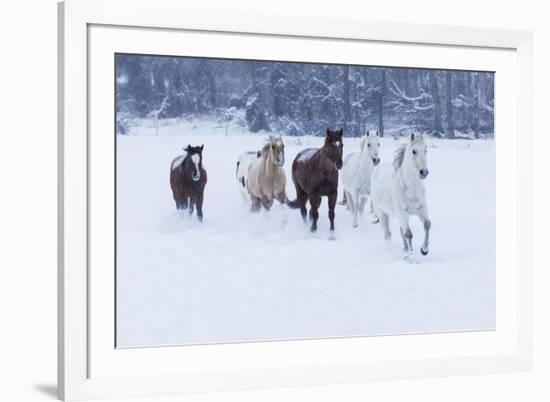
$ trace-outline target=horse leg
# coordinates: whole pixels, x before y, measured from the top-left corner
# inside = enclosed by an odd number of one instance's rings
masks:
[[[378,214],[382,229],[383,229],[384,235],[384,239],[386,240],[390,240],[391,238],[391,234],[389,226],[389,216],[385,213],[381,211],[380,211],[376,214]]]
[[[329,210],[328,214],[330,222],[330,231],[334,233],[335,227],[334,223],[335,215],[335,206],[337,201],[337,197],[338,195],[337,191],[333,191],[335,192],[330,193],[328,197],[328,206]]]
[[[188,207],[188,197],[185,191],[181,190],[177,190],[174,194],[174,199],[176,203],[177,210],[186,210]]]
[[[390,240],[391,238],[391,233],[389,225],[389,215],[384,212],[374,203],[372,199],[371,200],[371,206],[381,225],[382,230],[383,228],[384,236],[385,240]]]
[[[283,188],[283,190],[279,193],[275,196],[275,197],[279,203],[284,204],[288,203],[287,202],[287,198],[286,193]]]
[[[364,196],[364,195],[360,197],[359,210],[360,215],[364,215],[365,206],[368,200],[369,206],[369,214],[372,218],[372,223],[378,223],[378,219],[375,214],[373,206],[372,201],[369,196]]]
[[[188,198],[182,196],[180,199],[179,208],[184,210],[188,208]]]
[[[173,198],[176,204],[176,205],[177,210],[186,209],[188,205],[183,203],[186,201],[182,192],[176,189],[177,190],[173,190]]]
[[[245,177],[242,175],[238,177],[238,181],[239,191],[243,200],[243,202],[247,202],[249,200]]]
[[[349,192],[346,190],[344,190],[344,198],[346,201],[346,205],[351,212],[353,213],[354,207],[354,201],[351,196],[350,192]]]
[[[420,219],[423,224],[424,230],[424,240],[420,250],[421,250],[421,254],[425,256],[428,254],[429,250],[429,238],[431,226],[431,222],[428,216],[427,206],[426,208],[425,204],[421,209],[418,215]]]
[[[408,248],[409,248],[407,240],[405,236],[405,234],[402,228],[400,226],[400,231],[403,242],[403,251],[404,249],[405,253],[408,253]]]
[[[202,222],[203,218],[203,213],[202,209],[203,203],[204,194],[202,193],[201,192],[198,196],[197,194],[196,201],[197,217],[200,222]]]
[[[261,206],[261,199],[251,194],[250,196],[251,202],[251,212],[257,212],[260,210]]]
[[[261,203],[264,208],[269,211],[271,207],[273,204],[273,198],[270,198],[266,196],[263,196],[261,199]]]
[[[379,219],[377,215],[374,210],[374,208],[372,200],[369,195],[369,200],[370,208],[369,213],[372,218],[371,223],[375,224],[379,222]],[[366,202],[367,198],[364,198],[365,202]]]
[[[359,205],[358,209],[360,214],[363,215],[364,211],[364,208],[367,201],[367,197],[363,196],[360,196]],[[371,213],[372,211],[372,204],[371,206]]]
[[[338,204],[344,206],[349,210],[349,207],[347,199],[346,191],[344,189],[343,192],[343,196],[342,201],[338,202]]]
[[[413,235],[409,225],[409,216],[403,211],[398,211],[398,214],[397,214],[405,245],[406,245],[405,252],[405,259],[409,262],[417,262],[412,259],[413,253],[413,247],[412,243]]]
[[[310,219],[312,220],[311,231],[312,232],[316,232],[317,228],[317,223],[319,215],[318,210],[319,207],[321,203],[321,196],[317,195],[312,195],[308,198],[310,198],[310,203],[311,207],[310,212]]]
[[[193,195],[186,195],[185,200],[189,199],[188,208],[189,215],[191,215],[193,214],[196,201],[195,196]]]
[[[352,196],[350,192],[346,190],[344,190],[344,197],[346,201],[346,205],[350,211],[353,217],[355,216],[355,203],[354,205],[355,200]],[[351,226],[356,227],[355,219],[353,218],[352,218],[353,221]]]
[[[350,198],[353,199],[353,203],[352,201],[353,206],[352,211],[353,217],[353,221],[352,226],[355,228],[359,227],[358,226],[358,216],[360,208],[360,201],[359,196],[357,192],[355,192],[352,196],[350,193]]]

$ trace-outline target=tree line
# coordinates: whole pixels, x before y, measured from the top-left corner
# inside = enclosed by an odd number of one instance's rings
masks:
[[[188,116],[204,116],[242,119],[250,132],[275,131],[291,135],[321,134],[329,127],[343,127],[347,136],[361,136],[367,129],[378,130],[379,134],[399,136],[413,130],[444,138],[463,136],[476,138],[492,136],[494,131],[494,73],[481,72],[303,63],[129,55],[118,54],[116,58],[116,89],[117,133],[126,134],[128,121],[134,118],[153,118],[158,119]]]

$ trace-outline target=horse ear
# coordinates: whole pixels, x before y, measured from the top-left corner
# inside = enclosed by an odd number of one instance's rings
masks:
[[[339,134],[341,138],[343,135],[343,129],[342,127],[339,131]]]
[[[330,134],[330,130],[328,127],[326,131],[326,136],[328,137]]]
[[[370,132],[368,131],[367,130],[366,136],[369,137],[370,136]]]
[[[202,152],[204,148],[204,144],[203,143],[200,147],[201,152]]]
[[[413,133],[415,132],[411,133],[410,139],[412,142],[415,138],[415,134]]]

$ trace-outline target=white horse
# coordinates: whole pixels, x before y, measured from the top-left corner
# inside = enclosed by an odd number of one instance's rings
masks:
[[[412,239],[413,235],[409,226],[409,215],[417,215],[423,224],[425,234],[421,249],[422,255],[427,255],[429,250],[429,237],[431,222],[428,216],[428,210],[426,200],[426,191],[423,181],[428,175],[429,171],[427,165],[427,147],[422,135],[411,134],[409,142],[396,150],[393,164],[384,164],[375,168],[372,178],[371,189],[371,198],[375,214],[379,218],[386,240],[391,239],[391,233],[389,227],[389,216],[395,216],[399,223],[405,251],[405,259],[409,262],[414,262],[413,255]]]
[[[243,201],[248,202],[250,201],[250,197],[247,189],[248,173],[250,165],[261,155],[261,151],[247,151],[240,155],[236,165],[236,178],[238,185]]]
[[[379,150],[380,144],[378,134],[371,134],[367,131],[366,135],[362,139],[360,152],[348,155],[345,160],[341,175],[344,195],[344,200],[341,204],[347,204],[353,216],[353,227],[358,227],[358,213],[363,212],[364,206],[370,194],[371,186],[371,177],[374,167],[380,163]]]

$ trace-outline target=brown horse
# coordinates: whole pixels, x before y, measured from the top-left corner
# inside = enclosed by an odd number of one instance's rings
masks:
[[[309,148],[302,151],[297,155],[292,165],[292,178],[296,188],[297,200],[287,202],[290,208],[300,208],[302,217],[306,221],[307,214],[306,203],[309,198],[310,205],[310,218],[312,222],[311,229],[312,233],[317,230],[318,212],[322,196],[328,196],[330,230],[334,231],[335,206],[337,198],[338,180],[338,170],[342,168],[343,163],[342,159],[343,149],[343,129],[334,131],[327,129],[324,145],[320,148]]]
[[[202,222],[203,214],[202,210],[204,194],[204,189],[207,182],[207,175],[205,170],[202,165],[202,153],[204,145],[193,147],[189,144],[185,149],[186,154],[178,157],[173,160],[171,164],[170,177],[170,183],[177,209],[180,210],[188,209],[191,215],[196,205],[198,219]]]

